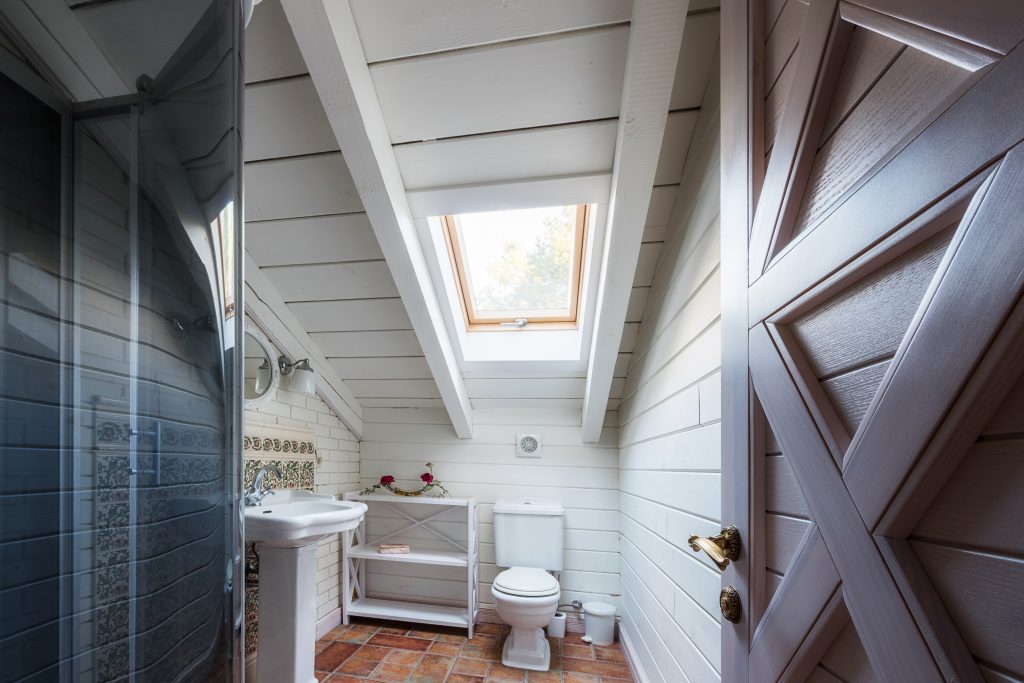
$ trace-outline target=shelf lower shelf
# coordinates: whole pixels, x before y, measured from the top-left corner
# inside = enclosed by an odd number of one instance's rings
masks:
[[[465,567],[468,566],[468,557],[466,553],[439,551],[421,551],[413,550],[409,553],[383,554],[378,552],[377,546],[372,545],[357,545],[348,550],[351,557],[369,560],[404,563]]]
[[[471,624],[468,612],[468,608],[414,603],[370,598],[363,598],[352,601],[348,611],[349,616],[357,616],[423,623],[427,624],[468,628]]]

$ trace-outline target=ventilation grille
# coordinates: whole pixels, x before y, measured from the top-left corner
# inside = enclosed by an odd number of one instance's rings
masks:
[[[540,434],[521,434],[517,434],[516,451],[517,457],[532,458],[541,458],[542,443]]]

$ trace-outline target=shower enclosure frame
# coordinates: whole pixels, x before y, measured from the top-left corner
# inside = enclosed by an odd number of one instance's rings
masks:
[[[132,121],[131,196],[132,200],[133,302],[138,307],[138,156],[140,95],[130,95],[75,102],[48,81],[59,82],[26,44],[19,44],[39,73],[0,49],[0,73],[60,115],[60,305],[59,314],[62,320],[78,320],[79,304],[75,233],[75,201],[76,125],[99,118],[128,114]],[[226,481],[225,538],[225,604],[221,638],[226,634],[224,679],[240,683],[244,675],[244,511],[241,499],[243,483],[242,433],[244,412],[241,387],[244,353],[223,353],[225,377],[231,388],[225,398],[224,468]],[[213,250],[219,309],[214,317],[218,335],[228,348],[239,349],[244,339],[244,265],[245,261],[242,180],[244,166],[241,139],[244,92],[243,59],[232,59],[233,106],[237,142],[234,146],[234,232],[231,281],[233,301],[226,306],[224,256],[216,246]],[[67,407],[80,405],[80,383],[77,379],[80,362],[79,326],[63,324],[58,344],[65,369],[60,378],[60,449],[78,452],[83,448],[80,410]],[[59,518],[62,529],[80,529],[80,505],[76,505],[79,458],[61,458],[59,479],[61,488]],[[73,655],[78,652],[78,636],[73,619],[62,619],[59,639],[62,656],[59,661],[59,680],[74,680]],[[81,535],[68,532],[61,540],[59,566],[62,577],[73,573],[75,559],[80,556]],[[60,582],[60,615],[75,613],[68,581]],[[244,31],[240,18],[233,23],[234,44],[243,55]],[[137,445],[131,448],[132,475],[140,473]],[[20,43],[18,32],[0,19],[0,27]],[[133,428],[137,430],[135,395],[131,399]],[[137,356],[138,330],[132,333],[132,352]],[[133,476],[132,499],[137,491],[137,477]],[[133,367],[133,386],[138,384],[138,374]],[[129,680],[136,680],[133,655],[133,670]],[[133,529],[131,536],[133,547],[137,532]],[[213,238],[209,244],[220,246]]]

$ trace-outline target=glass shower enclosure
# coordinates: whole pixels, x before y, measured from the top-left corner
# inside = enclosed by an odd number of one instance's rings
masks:
[[[241,681],[242,579],[240,397],[242,263],[240,158],[241,9],[239,0],[0,0],[0,681]]]

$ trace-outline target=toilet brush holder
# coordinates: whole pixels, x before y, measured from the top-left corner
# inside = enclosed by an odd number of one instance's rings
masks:
[[[560,638],[564,638],[566,626],[566,613],[562,612],[556,612],[554,616],[549,623],[546,630],[549,637]]]

